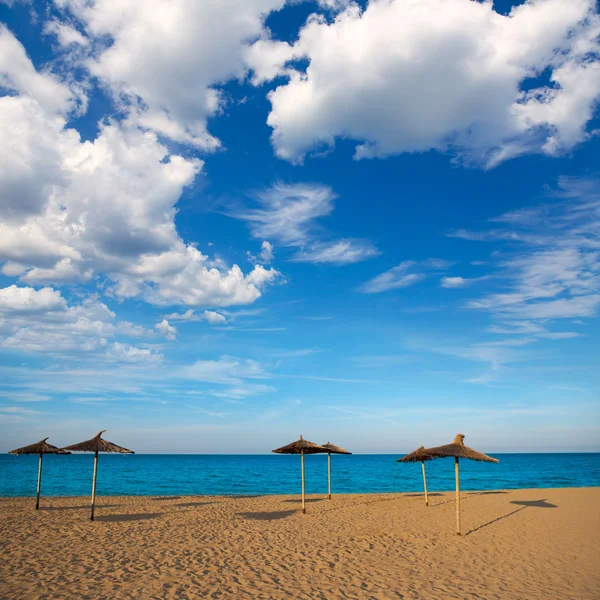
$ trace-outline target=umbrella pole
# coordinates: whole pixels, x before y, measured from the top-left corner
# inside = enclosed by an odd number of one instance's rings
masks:
[[[94,521],[95,498],[96,490],[97,469],[98,461],[98,451],[95,452],[94,463],[93,479],[92,488],[92,493],[91,516],[89,520]]]
[[[424,489],[426,506],[429,506],[428,497],[427,486],[426,475],[426,471],[424,461],[422,461],[422,469],[424,485]]]
[[[44,453],[40,452],[39,461],[38,474],[37,485],[37,489],[36,510],[39,510],[40,493],[41,487],[42,463],[43,459],[43,454]]]
[[[304,461],[304,453],[302,450],[301,455],[301,461],[302,483],[302,512],[306,514],[305,505],[305,482]]]
[[[328,497],[331,501],[331,453],[328,453]]]
[[[457,535],[461,535],[461,526],[460,503],[460,490],[459,467],[459,458],[455,456],[455,469],[456,491],[456,507],[457,529]]]

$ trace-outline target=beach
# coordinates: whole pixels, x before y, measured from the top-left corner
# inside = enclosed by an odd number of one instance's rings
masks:
[[[454,493],[430,494],[430,506],[426,508],[422,494],[382,494],[325,496],[307,496],[307,514],[301,514],[298,496],[220,497],[149,496],[98,497],[96,521],[89,522],[89,497],[42,498],[41,509],[35,512],[32,498],[0,498],[0,595],[1,599],[74,598],[349,598],[566,599],[589,600],[600,598],[600,488],[557,488],[461,493],[463,536],[456,536]]]

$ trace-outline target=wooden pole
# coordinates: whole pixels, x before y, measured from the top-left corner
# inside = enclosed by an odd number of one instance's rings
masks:
[[[331,453],[328,453],[328,497],[331,501]]]
[[[42,467],[43,453],[40,452],[39,463],[38,471],[37,488],[36,510],[39,510],[39,506],[40,496],[41,485]]]
[[[301,460],[302,482],[302,511],[305,515],[306,512],[305,505],[305,482],[304,461],[304,453],[305,452],[301,451]]]
[[[427,488],[426,473],[424,461],[422,461],[422,470],[424,485],[424,489],[426,506],[429,506]]]
[[[461,525],[460,502],[460,490],[459,467],[459,458],[455,456],[455,469],[456,491],[456,507],[457,529],[457,535],[461,535]]]
[[[98,451],[95,452],[94,463],[93,481],[92,486],[92,493],[91,516],[89,520],[94,521],[95,498],[96,490],[97,471],[98,459]]]

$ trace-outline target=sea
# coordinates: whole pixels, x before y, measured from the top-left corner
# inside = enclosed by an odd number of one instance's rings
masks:
[[[155,496],[178,495],[262,495],[299,493],[301,480],[300,455],[179,455],[139,454],[133,455],[103,454],[99,456],[97,495],[132,495]],[[461,489],[466,491],[530,488],[576,487],[600,486],[600,453],[495,454],[499,464],[460,460]],[[332,455],[332,493],[379,493],[422,492],[421,464],[397,463],[398,455],[355,454],[351,455]],[[74,454],[65,456],[45,455],[43,461],[42,495],[47,496],[76,496],[90,494],[93,469],[93,454]],[[0,455],[0,497],[35,496],[39,456]],[[454,459],[441,459],[426,463],[428,492],[454,490]],[[309,455],[305,457],[307,494],[322,494],[327,492],[327,455]]]

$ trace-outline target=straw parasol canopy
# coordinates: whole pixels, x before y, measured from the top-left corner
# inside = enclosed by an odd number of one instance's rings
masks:
[[[464,445],[464,434],[458,433],[453,442],[446,445],[430,448],[423,451],[434,459],[439,458],[454,457],[455,461],[456,508],[457,524],[457,535],[461,535],[460,493],[459,458],[468,459],[477,461],[498,463],[499,460],[480,452],[474,450]]]
[[[435,456],[429,455],[423,445],[417,449],[401,458],[395,462],[403,462],[407,463],[418,462],[422,462],[432,460]]]
[[[324,447],[328,453],[337,454],[344,454],[348,455],[352,454],[352,453],[340,447],[330,443],[331,442],[327,442],[327,443],[322,445],[323,449]]]
[[[95,499],[97,473],[98,457],[99,452],[130,454],[134,454],[134,451],[124,448],[101,438],[102,434],[107,430],[101,430],[94,438],[80,443],[65,447],[64,449],[76,452],[95,452],[93,478],[92,487],[91,512],[90,520],[94,521]]]
[[[425,499],[426,506],[429,506],[426,475],[425,462],[433,459],[434,457],[425,450],[424,446],[421,447],[399,459],[395,462],[413,463],[417,462],[421,462],[423,479]]]
[[[449,444],[427,449],[426,453],[431,455],[432,458],[454,457],[458,459],[462,458],[471,460],[498,463],[499,460],[480,452],[474,450],[464,445],[464,434],[457,434],[453,442]]]
[[[271,451],[274,453],[283,454],[309,454],[324,453],[328,451],[322,446],[304,439],[301,435],[299,440],[277,449]]]
[[[326,448],[328,455],[328,499],[331,500],[331,454],[344,454],[348,455],[352,454],[352,453],[344,449],[328,442],[321,447]]]
[[[305,488],[304,455],[309,454],[327,453],[327,449],[317,444],[304,439],[300,435],[300,439],[283,447],[271,451],[280,454],[301,454],[301,471],[302,493],[302,512],[306,514],[305,503]]]
[[[39,509],[40,494],[41,488],[42,464],[44,454],[71,454],[69,452],[47,443],[48,436],[42,440],[36,443],[10,451],[9,454],[14,455],[23,455],[32,454],[39,455],[38,475],[36,501],[36,510]]]
[[[67,451],[52,445],[45,441],[50,438],[47,437],[42,440],[33,444],[10,451],[8,454],[14,455],[33,454],[71,454]]]
[[[127,453],[134,454],[134,451],[124,448],[101,438],[102,434],[107,430],[101,430],[94,438],[80,443],[65,447],[64,449],[76,452],[92,452],[96,453],[100,452],[111,453]]]

